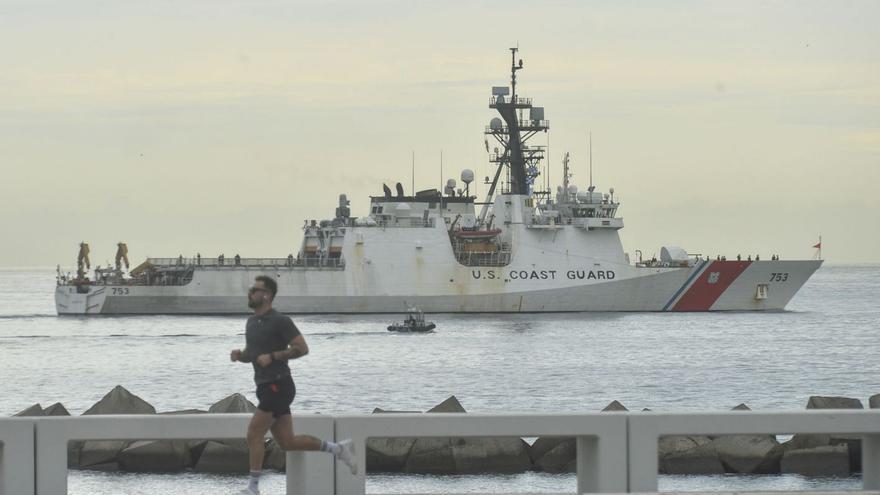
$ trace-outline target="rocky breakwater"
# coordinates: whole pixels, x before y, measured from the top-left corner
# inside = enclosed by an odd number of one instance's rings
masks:
[[[68,466],[72,468],[107,471],[148,472],[177,472],[188,470],[210,473],[248,473],[248,450],[245,439],[193,440],[123,441],[72,441],[68,446]],[[82,415],[117,414],[157,414],[153,406],[121,386],[117,386]],[[207,411],[192,409],[158,414],[200,414],[251,413],[256,407],[241,394],[233,394],[215,403]],[[43,409],[38,403],[20,412],[14,416],[28,416],[71,415],[60,403]],[[269,440],[264,465],[267,469],[284,470],[285,455]]]
[[[841,435],[795,435],[787,442],[779,442],[775,434],[755,435],[681,435],[661,437],[658,444],[659,472],[665,474],[720,474],[725,473],[758,474],[794,473],[811,476],[846,476],[861,471],[861,443],[857,436]],[[540,437],[531,445],[521,438],[471,437],[445,438],[372,438],[367,440],[367,471],[436,474],[499,473],[519,473],[531,470],[549,472],[574,472],[576,464],[576,443],[574,438]],[[246,473],[248,469],[248,449],[244,439],[195,440],[125,441],[88,441],[70,442],[68,449],[69,466],[73,468],[110,471],[147,472],[177,472],[187,470],[208,473]],[[155,407],[118,385],[83,414],[156,414]],[[209,411],[191,410],[168,412],[158,414],[204,414],[251,413],[256,407],[241,394],[233,394],[210,406]],[[853,398],[813,396],[807,401],[807,409],[862,409],[861,401]],[[285,469],[285,454],[269,439],[263,468],[278,470]],[[70,414],[61,403],[44,408],[37,403],[14,416],[53,416]],[[425,414],[466,413],[456,396],[452,396],[429,410]],[[623,404],[613,400],[603,411],[628,411]],[[880,393],[868,399],[870,408],[880,408]],[[743,403],[732,409],[748,414],[749,408]],[[374,414],[418,411],[390,411],[375,409]]]
[[[861,471],[861,443],[858,436],[845,435],[797,434],[785,442],[778,442],[776,435],[684,436],[661,436],[658,447],[659,473],[670,474],[718,474],[729,473],[752,474],[771,474],[790,473],[811,476],[847,476]],[[863,407],[861,401],[855,398],[812,396],[807,403],[806,409],[859,409]],[[880,394],[871,397],[873,407],[880,407]],[[749,410],[747,406],[741,404],[733,410]]]
[[[506,438],[488,437],[452,437],[450,438],[372,438],[367,440],[367,471],[378,472],[397,472],[431,474],[500,473],[520,473],[531,469],[532,465],[529,455],[529,445],[519,437]],[[467,412],[455,396],[452,396],[426,412],[430,414],[457,413]],[[375,414],[394,412],[414,412],[412,411],[385,411],[377,408]]]

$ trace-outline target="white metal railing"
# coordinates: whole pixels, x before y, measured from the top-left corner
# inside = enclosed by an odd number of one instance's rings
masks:
[[[358,475],[352,476],[346,467],[326,454],[287,452],[287,494],[332,495],[365,494],[366,439],[378,437],[496,437],[551,436],[573,437],[577,439],[577,492],[657,492],[657,440],[664,435],[714,435],[802,433],[848,434],[862,436],[863,490],[880,490],[880,410],[810,410],[782,412],[665,413],[643,412],[634,413],[536,414],[393,414],[325,416],[321,415],[299,416],[295,419],[296,431],[325,439],[353,438],[361,467]],[[40,418],[0,418],[0,495],[58,495],[67,493],[67,443],[73,440],[135,440],[244,438],[249,414],[202,414],[198,415],[120,415]]]
[[[67,443],[73,440],[152,440],[175,439],[221,439],[244,438],[251,414],[198,414],[194,415],[121,415],[39,418],[36,423],[36,495],[61,495],[67,493]],[[333,495],[333,457],[324,453],[287,452],[287,495]],[[296,432],[326,439],[333,438],[333,418],[329,416],[312,415],[296,417]]]
[[[778,412],[735,411],[716,413],[673,414],[646,412],[628,415],[628,442],[629,492],[656,492],[658,488],[657,480],[658,466],[658,438],[665,435],[698,435],[703,434],[720,435],[745,434],[840,433],[862,435],[862,473],[864,490],[880,490],[880,410],[841,410],[826,409]]]
[[[355,442],[359,465],[366,466],[365,442],[368,437],[449,437],[556,436],[577,437],[577,493],[592,492],[626,492],[627,486],[626,450],[627,415],[618,413],[563,414],[495,414],[439,413],[435,414],[393,414],[336,416],[335,421],[335,435],[337,439],[350,438]],[[336,493],[348,495],[364,495],[366,475],[361,468],[357,476],[352,476],[344,465],[336,464]]]
[[[4,418],[0,423],[0,495],[33,494],[35,480],[33,475],[35,467],[34,444],[35,421],[31,419],[17,418]]]

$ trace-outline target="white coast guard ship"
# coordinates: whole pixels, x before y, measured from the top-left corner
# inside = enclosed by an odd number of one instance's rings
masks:
[[[126,274],[128,248],[120,242],[115,267],[94,270],[94,278],[88,278],[88,245],[82,244],[76,277],[59,274],[55,300],[58,314],[232,314],[249,312],[244,294],[256,275],[265,274],[276,278],[280,290],[273,306],[284,313],[397,313],[412,305],[429,312],[700,311],[782,310],[823,261],[819,260],[730,260],[690,255],[679,247],[662,247],[660,259],[633,260],[624,252],[618,232],[623,226],[613,188],[602,194],[592,186],[581,192],[571,184],[567,154],[563,184],[554,191],[534,189],[546,147],[528,144],[530,138],[550,129],[542,108],[517,94],[516,73],[524,67],[513,48],[510,86],[495,87],[488,106],[499,113],[484,130],[487,138],[498,142],[490,161],[497,166],[484,202],[469,194],[474,172],[462,171],[463,191],[450,179],[443,191],[429,189],[406,195],[399,182],[395,191],[384,185],[384,194],[371,197],[368,217],[352,217],[345,194],[340,196],[334,219],[306,222],[299,254],[277,259],[232,257],[150,258]]]

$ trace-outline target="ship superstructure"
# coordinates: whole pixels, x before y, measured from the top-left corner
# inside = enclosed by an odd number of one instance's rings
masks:
[[[347,195],[340,195],[333,219],[305,221],[300,249],[284,258],[201,257],[149,258],[126,274],[120,261],[128,265],[127,245],[119,243],[116,267],[96,268],[93,279],[87,277],[89,247],[82,243],[77,277],[59,274],[55,303],[59,314],[225,314],[248,313],[245,294],[256,275],[273,275],[280,286],[274,307],[286,313],[396,313],[414,305],[426,312],[688,311],[747,310],[781,310],[820,265],[822,260],[729,260],[692,256],[677,246],[662,247],[660,259],[630,260],[618,236],[623,223],[613,188],[602,193],[591,183],[583,192],[570,183],[569,155],[563,159],[563,184],[554,191],[535,189],[546,147],[528,143],[531,137],[550,130],[542,108],[517,94],[516,74],[524,66],[511,48],[511,86],[494,87],[488,106],[498,113],[484,130],[488,152],[490,138],[497,144],[489,159],[497,167],[482,201],[469,192],[475,175],[470,169],[461,172],[462,189],[450,178],[444,188],[405,192],[400,183],[371,198],[368,216],[352,217]]]

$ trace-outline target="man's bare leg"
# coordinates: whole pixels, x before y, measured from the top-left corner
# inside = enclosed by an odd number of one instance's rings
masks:
[[[272,434],[276,442],[282,450],[289,451],[316,451],[321,450],[322,441],[312,436],[304,435],[295,435],[292,423],[292,415],[286,414],[278,418],[271,427]]]
[[[265,436],[275,420],[272,413],[257,409],[254,413],[249,423],[247,433],[247,440],[249,451],[249,458],[250,478],[248,489],[253,493],[258,493],[259,478],[261,474],[263,461],[265,453]]]
[[[357,471],[357,461],[351,440],[344,440],[339,443],[324,441],[310,435],[295,435],[292,423],[292,415],[283,415],[276,420],[271,429],[275,442],[285,451],[323,451],[333,454],[336,458],[341,460],[347,465],[354,475]]]

